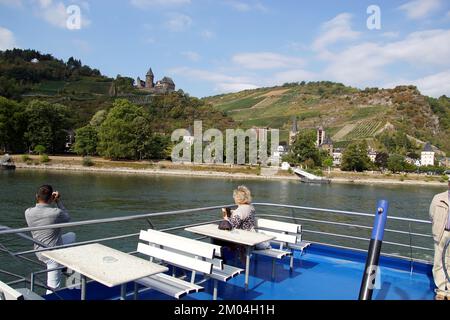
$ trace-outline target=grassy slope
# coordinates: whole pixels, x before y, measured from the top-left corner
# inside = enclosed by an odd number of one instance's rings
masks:
[[[44,81],[34,86],[29,94],[35,94],[52,95],[50,96],[66,93],[91,94],[103,95],[107,95],[112,82],[100,78],[90,77],[84,77],[79,80],[70,82],[60,81]]]
[[[424,97],[412,87],[401,87],[397,89],[387,90],[362,91],[337,84],[327,83],[311,83],[306,85],[293,85],[280,87],[264,88],[204,98],[219,110],[224,111],[245,128],[265,126],[281,129],[281,137],[284,141],[292,123],[291,118],[296,115],[301,128],[313,128],[322,125],[338,144],[344,146],[354,140],[366,139],[370,140],[388,125],[392,125],[397,129],[405,131],[422,140],[433,137],[432,126],[437,121]],[[404,105],[415,110],[414,114],[405,113]]]

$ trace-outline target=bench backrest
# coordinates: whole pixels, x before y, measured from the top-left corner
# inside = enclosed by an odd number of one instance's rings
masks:
[[[4,283],[0,281],[0,300],[23,300],[24,298],[22,294]]]
[[[216,250],[220,251],[220,247],[203,242],[162,232],[153,230],[141,231],[140,240],[150,243],[148,245],[141,242],[138,245],[137,251],[141,253],[166,262],[179,267],[204,273],[211,274],[213,266],[212,259],[214,258]]]
[[[257,227],[260,228],[275,230],[288,233],[299,234],[302,232],[302,226],[297,224],[290,223],[258,218],[257,221]]]
[[[300,239],[301,242],[301,236],[302,226],[297,224],[283,222],[272,220],[257,218],[257,228],[259,233],[267,234],[267,235],[275,237],[275,241],[293,244],[297,243]]]

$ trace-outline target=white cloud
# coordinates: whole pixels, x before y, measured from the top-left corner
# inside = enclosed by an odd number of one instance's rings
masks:
[[[216,72],[186,67],[182,67],[169,70],[170,74],[181,76],[187,78],[197,79],[195,81],[206,81],[214,85],[214,90],[218,92],[234,92],[247,89],[254,89],[259,87],[252,78],[239,76],[230,76],[220,72]]]
[[[251,79],[245,77],[231,76],[225,75],[224,73],[208,71],[204,70],[186,67],[179,67],[181,68],[176,68],[169,70],[173,74],[182,75],[187,77],[192,78],[214,82],[247,82]]]
[[[255,89],[264,86],[280,85],[287,82],[306,81],[314,80],[319,78],[318,74],[301,69],[295,69],[287,71],[275,73],[273,76],[267,77],[258,77],[257,75],[247,76],[239,75],[239,71],[232,74],[234,75],[229,75],[224,72],[216,72],[186,67],[181,67],[170,70],[170,73],[179,77],[184,77],[188,79],[195,79],[199,82],[203,81],[213,85],[214,92],[222,93],[235,92],[250,89]]]
[[[257,85],[246,83],[218,83],[214,89],[218,92],[222,93],[226,93],[237,92],[245,90],[257,89],[258,87]]]
[[[67,20],[67,16],[66,9],[65,5],[61,2],[53,4],[51,0],[40,0],[40,8],[36,11],[39,16],[52,25],[62,28],[66,28]]]
[[[187,30],[192,24],[192,19],[188,16],[183,14],[175,13],[171,14],[169,19],[166,23],[166,26],[170,31],[179,32]]]
[[[351,22],[352,16],[348,13],[343,13],[338,15],[332,19],[324,23],[321,27],[321,34],[316,39],[313,44],[313,48],[316,50],[324,50],[330,45],[334,44],[340,41],[348,41],[357,39],[360,35],[360,33],[351,29]]]
[[[387,43],[383,45],[376,43],[367,42],[351,46],[340,52],[335,52],[327,57],[329,63],[324,72],[325,78],[342,82],[360,87],[365,85],[382,82],[386,82],[386,77],[393,77],[392,73],[384,68],[395,63],[410,63],[413,68],[425,68],[438,67],[436,68],[450,67],[450,61],[448,58],[450,55],[450,30],[443,30],[439,29],[416,32],[412,33],[402,40]]]
[[[450,96],[450,69],[449,69],[442,72],[431,75],[418,79],[414,80],[413,82],[419,89],[423,93],[430,96],[437,97],[444,95]]]
[[[155,7],[162,6],[174,6],[190,4],[192,0],[131,0],[132,5],[142,9]]]
[[[289,50],[298,51],[302,51],[307,50],[309,49],[309,45],[306,45],[303,43],[298,42],[294,41],[289,41],[286,46]]]
[[[450,96],[450,29],[437,29],[414,32],[404,35],[398,32],[383,32],[377,41],[351,42],[359,39],[360,33],[351,28],[351,15],[344,13],[322,24],[320,33],[310,46],[290,42],[290,48],[307,50],[321,60],[321,69],[306,70],[305,66],[308,61],[298,55],[286,55],[275,52],[243,52],[234,54],[230,60],[220,60],[216,63],[227,68],[216,67],[215,71],[210,71],[185,67],[171,70],[179,76],[207,83],[218,92],[232,92],[266,86],[278,85],[288,82],[326,80],[337,81],[361,88],[368,86],[382,86],[387,83],[404,84],[415,84],[425,95],[438,96],[445,94]],[[189,57],[188,53],[184,52],[184,56]],[[403,74],[406,79],[400,79]],[[260,74],[264,70],[264,76]]]
[[[423,18],[427,16],[431,13],[437,10],[441,5],[441,0],[414,0],[406,3],[400,6],[399,9],[405,12],[408,18],[413,19],[419,19]]]
[[[450,96],[450,69],[434,74],[429,75],[416,79],[409,80],[407,79],[398,79],[383,86],[387,88],[392,88],[399,85],[413,85],[417,86],[421,93],[430,96],[435,97],[439,97],[443,95]]]
[[[251,2],[247,1],[246,2],[242,1],[234,0],[226,0],[225,3],[226,4],[231,7],[235,10],[241,12],[259,11],[260,12],[268,12],[268,8],[258,1]]]
[[[305,65],[305,62],[302,58],[290,56],[287,56],[271,52],[255,52],[253,53],[241,53],[237,54],[232,57],[232,61],[237,64],[245,68],[250,69],[262,70],[263,69],[290,68],[294,68]]]
[[[69,15],[67,12],[67,6],[61,1],[54,2],[53,0],[33,0],[34,8],[36,15],[52,25],[61,28],[67,28],[67,22]],[[85,1],[76,1],[73,4],[80,6],[81,16],[81,27],[87,27],[91,22],[87,17],[86,13],[89,9],[89,4]]]
[[[385,32],[381,34],[382,37],[387,38],[398,38],[400,34],[399,32]]]
[[[236,1],[227,1],[228,6],[229,5],[236,10],[241,12],[250,11],[251,9],[250,5],[244,2]]]
[[[214,32],[209,30],[203,30],[200,34],[201,37],[207,40],[215,38],[215,36],[216,36]]]
[[[201,57],[200,56],[197,52],[189,51],[185,51],[180,54],[182,55],[186,58],[194,62],[195,62],[199,61]]]
[[[0,28],[0,50],[3,50],[12,49],[16,47],[17,47],[16,41],[14,36],[13,32],[8,29],[1,27]]]

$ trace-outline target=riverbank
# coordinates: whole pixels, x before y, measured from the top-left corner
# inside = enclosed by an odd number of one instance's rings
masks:
[[[41,163],[38,156],[30,157],[27,162],[23,162],[21,156],[15,156],[14,159],[18,170],[48,170],[59,171],[112,173],[121,174],[156,175],[218,178],[239,179],[246,179],[299,181],[299,178],[293,174],[286,171],[247,166],[211,165],[178,164],[167,161],[155,162],[119,161],[112,161],[99,158],[92,159],[92,166],[82,166],[82,157],[52,156],[48,163]],[[369,172],[363,173],[354,173],[342,172],[338,170],[334,170],[329,173],[325,171],[324,176],[330,179],[332,183],[346,184],[393,185],[416,185],[423,186],[444,187],[448,184],[443,177],[437,177],[418,175],[389,175]]]

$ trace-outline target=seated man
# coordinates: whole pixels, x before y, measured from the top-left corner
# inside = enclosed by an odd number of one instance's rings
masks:
[[[36,199],[37,203],[35,207],[30,208],[25,211],[25,217],[29,227],[36,227],[69,222],[70,221],[70,217],[62,202],[58,191],[53,192],[53,188],[49,185],[45,185],[40,187],[36,195]],[[34,239],[50,247],[73,243],[76,241],[76,235],[73,233],[68,233],[63,235],[60,228],[50,229],[32,231],[32,235]],[[56,289],[60,287],[61,277],[61,270],[52,271],[47,274],[47,285],[49,288]],[[46,263],[48,270],[60,267],[61,266],[57,263],[44,257],[41,253],[36,253],[38,259]],[[37,249],[43,248],[35,243],[34,248]],[[56,208],[51,205],[54,201],[58,207]],[[47,294],[51,294],[52,290],[47,290]]]

